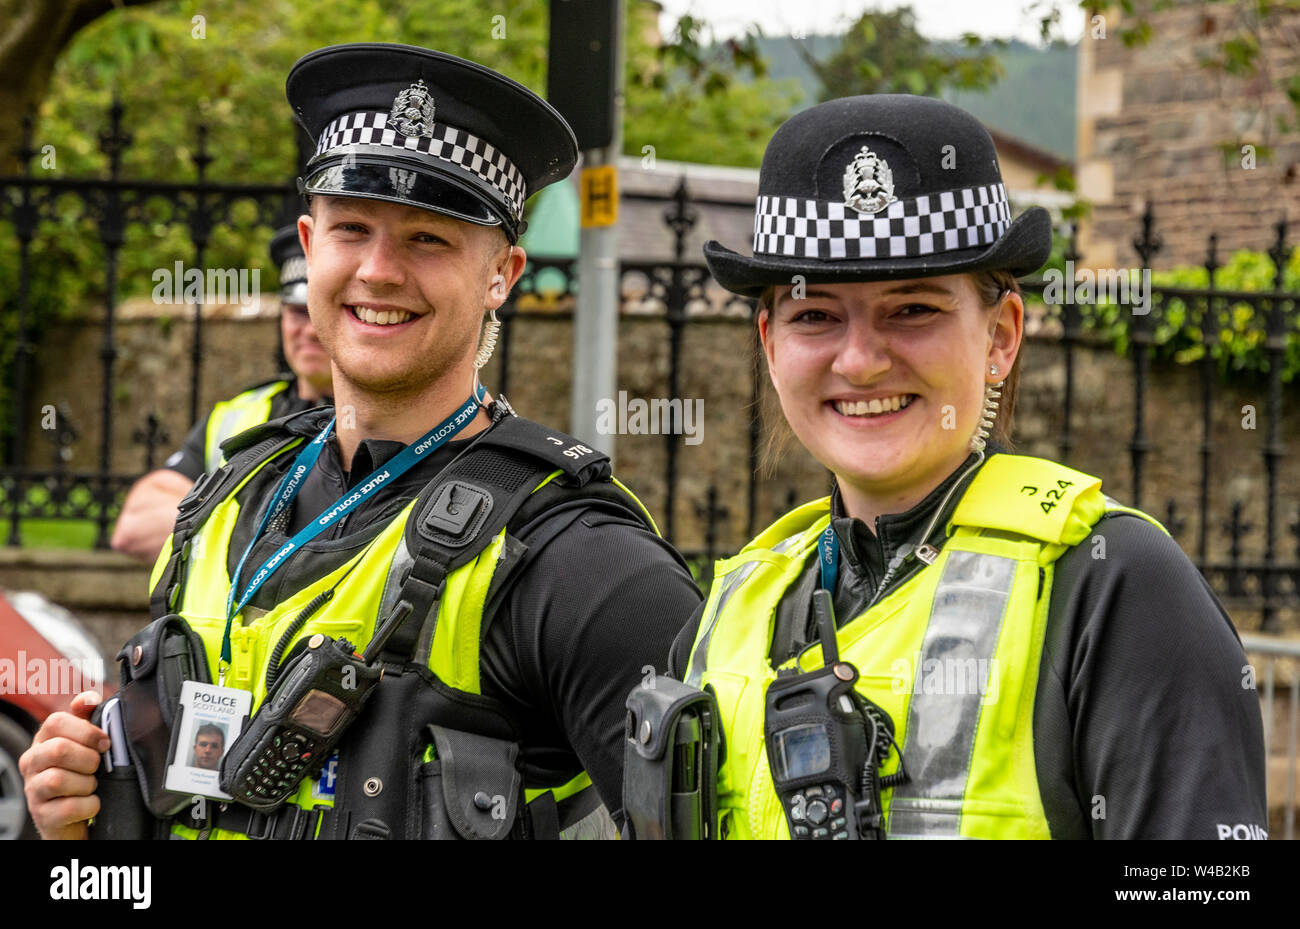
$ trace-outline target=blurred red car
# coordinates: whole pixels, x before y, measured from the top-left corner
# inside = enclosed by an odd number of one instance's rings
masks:
[[[70,612],[35,592],[0,591],[0,839],[35,838],[36,834],[27,811],[18,759],[30,744],[34,733],[49,714],[67,708],[72,696],[83,690],[98,690],[106,699],[116,688],[105,684],[105,661],[95,641]]]

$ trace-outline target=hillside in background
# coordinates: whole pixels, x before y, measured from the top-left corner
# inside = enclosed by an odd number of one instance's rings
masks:
[[[1073,160],[1075,140],[1076,47],[1063,45],[1044,48],[1013,40],[999,56],[1006,75],[987,92],[949,91],[944,97],[968,110],[990,126],[1035,146]],[[816,102],[819,87],[817,79],[798,54],[794,44],[799,41],[818,59],[828,57],[838,46],[840,37],[831,35],[812,35],[800,41],[787,36],[766,37],[760,40],[760,48],[770,67],[769,77],[777,81],[793,79],[804,95],[796,109],[802,109]],[[936,51],[959,55],[965,51],[958,42],[938,42],[933,44]]]

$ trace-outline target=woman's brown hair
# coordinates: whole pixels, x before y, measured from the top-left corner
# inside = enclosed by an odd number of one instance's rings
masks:
[[[776,392],[771,388],[770,379],[765,379],[764,397],[759,402],[761,421],[766,425],[767,439],[761,457],[761,468],[764,475],[770,477],[774,475],[779,462],[794,435],[786,421]],[[997,416],[989,438],[1004,449],[1011,450],[1012,445],[1010,437],[1024,345],[1023,340],[1016,358],[1002,385]],[[1006,293],[1021,293],[1015,277],[1010,271],[999,269],[971,272],[970,276],[981,304],[987,309],[995,308]],[[757,312],[771,311],[776,287],[767,287],[757,300]],[[766,360],[755,326],[754,344],[755,350],[754,364],[759,366],[760,372],[765,370]]]

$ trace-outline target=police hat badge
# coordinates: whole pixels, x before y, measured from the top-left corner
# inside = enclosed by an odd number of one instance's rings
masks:
[[[845,169],[843,177],[843,192],[846,205],[860,213],[869,214],[877,213],[886,206],[895,201],[892,173],[888,164],[864,145]]]
[[[397,131],[408,138],[423,137],[432,137],[432,128],[436,111],[434,101],[422,79],[398,94],[394,100],[388,121]]]

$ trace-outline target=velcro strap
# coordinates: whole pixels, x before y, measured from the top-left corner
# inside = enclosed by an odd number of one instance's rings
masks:
[[[557,803],[552,793],[548,790],[528,803],[526,809],[529,821],[529,838],[536,840],[559,840],[561,830]]]
[[[576,793],[565,798],[557,803],[559,826],[561,832],[576,824],[594,812],[602,805],[602,801],[594,786],[589,786]]]
[[[380,623],[371,642],[366,648],[364,655],[367,661],[377,658],[388,664],[401,664],[412,660],[424,625],[435,615],[448,571],[436,559],[436,552],[426,547],[417,552],[410,571],[402,582],[393,611]]]
[[[273,813],[265,814],[237,803],[217,805],[213,804],[208,826],[244,835],[251,840],[273,839],[278,840],[291,840],[312,839],[316,837],[319,824],[326,823],[332,814],[332,810],[322,806],[308,811],[292,804],[286,804]],[[181,824],[195,828],[195,823],[182,815],[176,819]]]

